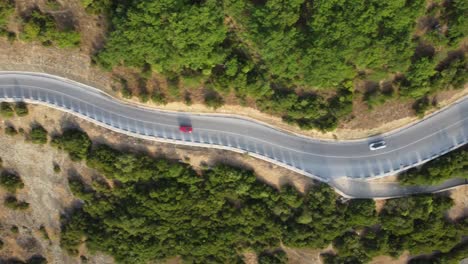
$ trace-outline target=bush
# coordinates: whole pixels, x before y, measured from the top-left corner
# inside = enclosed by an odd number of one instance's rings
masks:
[[[9,125],[7,125],[4,130],[5,130],[5,134],[11,136],[17,135],[18,133],[18,132],[13,126]]]
[[[33,10],[30,16],[26,17],[24,21],[21,38],[27,41],[40,41],[43,45],[47,46],[51,45],[55,45],[61,48],[75,47],[79,46],[81,38],[79,33],[72,28],[61,30],[59,30],[54,19],[52,15],[42,13],[38,10]]]
[[[152,102],[154,102],[156,104],[160,104],[164,105],[167,104],[167,100],[166,95],[159,91],[153,91],[153,93],[151,97]]]
[[[11,104],[6,102],[1,102],[0,105],[0,115],[5,118],[10,118],[14,116],[14,110]]]
[[[54,163],[53,165],[53,169],[55,173],[60,173],[61,171],[61,169],[59,165]]]
[[[24,116],[28,115],[29,112],[26,103],[22,102],[17,102],[15,106],[15,111],[18,116]]]
[[[278,250],[271,253],[267,252],[262,252],[258,257],[258,264],[284,264],[288,263],[288,258],[286,254],[283,250]]]
[[[77,178],[70,179],[69,186],[74,195],[83,201],[83,206],[74,212],[65,220],[61,237],[61,246],[75,256],[81,244],[85,243],[89,251],[101,251],[114,256],[118,263],[143,263],[160,260],[172,256],[181,256],[184,261],[200,263],[239,263],[239,253],[249,249],[260,253],[258,262],[281,263],[285,261],[283,252],[272,253],[267,249],[278,248],[282,242],[285,246],[321,248],[333,243],[339,255],[326,258],[334,263],[359,263],[378,255],[399,255],[404,250],[410,250],[412,254],[430,253],[435,250],[447,252],[460,241],[466,229],[459,222],[453,223],[446,220],[443,215],[452,205],[450,198],[426,195],[388,200],[381,213],[377,216],[374,200],[353,200],[343,203],[334,191],[325,184],[316,185],[305,193],[300,193],[292,186],[283,186],[279,191],[257,180],[253,172],[224,165],[217,165],[198,174],[188,165],[161,158],[155,159],[145,154],[119,151],[103,145],[90,149],[86,158],[87,165],[102,175],[87,185]]]
[[[29,138],[33,144],[46,144],[48,139],[47,138],[48,133],[43,127],[39,125],[34,125],[36,126],[33,126],[29,134]]]
[[[7,196],[9,197],[5,198],[4,205],[8,208],[15,210],[25,210],[29,208],[29,203],[22,201],[18,201],[16,197],[14,196]]]
[[[22,189],[24,186],[24,184],[20,177],[16,174],[8,171],[3,171],[0,175],[0,186],[4,187],[6,190],[12,193],[16,192],[17,189]]]
[[[444,181],[453,177],[468,178],[468,174],[466,172],[468,168],[468,152],[467,147],[462,147],[462,148],[452,151],[438,158],[425,163],[420,169],[414,168],[400,174],[398,178],[401,183],[405,185],[433,185],[441,183]]]
[[[430,108],[431,104],[429,98],[426,96],[425,96],[421,98],[417,100],[416,100],[412,107],[415,112],[420,118],[424,117],[425,112]]]
[[[42,256],[38,255],[37,255],[35,256],[34,256],[27,260],[27,264],[46,264],[48,263],[46,258]]]
[[[14,225],[10,228],[10,231],[14,234],[18,234],[19,233],[19,229],[18,226]]]
[[[5,0],[0,2],[0,32],[2,33],[6,33],[7,31],[7,27],[8,21],[10,17],[14,12],[15,10],[15,6],[13,1],[11,0]]]
[[[216,109],[224,105],[224,101],[222,97],[220,95],[213,91],[206,93],[204,100],[205,104],[209,107]]]
[[[73,130],[66,130],[63,134],[52,139],[51,144],[56,147],[60,149],[64,150],[68,152],[71,159],[75,161],[85,159],[89,149],[91,146],[91,141],[86,133],[81,131],[71,129]]]

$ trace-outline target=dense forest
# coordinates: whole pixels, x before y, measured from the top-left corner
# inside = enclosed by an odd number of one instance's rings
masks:
[[[243,263],[241,256],[246,250],[257,252],[261,263],[284,263],[287,259],[280,247],[280,243],[292,247],[323,248],[332,243],[337,250],[337,255],[323,255],[325,263],[364,263],[378,255],[397,256],[407,249],[414,255],[435,252],[441,252],[435,256],[455,261],[461,258],[459,244],[468,227],[467,219],[458,219],[454,223],[445,218],[445,211],[453,205],[449,197],[425,195],[388,200],[380,213],[376,212],[374,200],[359,200],[342,201],[332,189],[323,184],[318,184],[305,193],[299,193],[293,186],[285,185],[279,190],[257,180],[253,172],[220,164],[198,174],[188,165],[160,158],[155,159],[143,153],[122,152],[105,145],[94,145],[85,133],[70,129],[52,140],[53,145],[68,152],[74,160],[84,160],[87,165],[102,174],[91,182],[84,181],[79,175],[69,179],[71,191],[85,203],[65,219],[60,244],[72,254],[78,254],[78,247],[84,242],[91,252],[102,251],[114,256],[120,263],[141,263],[180,255],[187,263]]]
[[[468,179],[468,147],[464,146],[459,149],[450,152],[425,164],[419,168],[413,168],[399,175],[399,181],[406,185],[433,185],[441,183],[446,180],[455,177]]]
[[[391,1],[310,1],[306,0],[282,1],[213,0],[199,1],[179,0],[117,2],[111,1],[88,0],[85,6],[94,13],[106,12],[110,17],[112,29],[104,49],[96,57],[97,62],[107,68],[123,65],[140,68],[145,73],[153,71],[167,76],[171,82],[193,83],[202,80],[205,87],[220,94],[235,93],[241,100],[247,97],[254,99],[261,110],[281,116],[285,121],[297,124],[306,129],[333,130],[339,119],[349,114],[356,83],[360,80],[378,83],[373,88],[361,91],[370,107],[391,98],[408,98],[416,100],[414,107],[418,114],[422,114],[430,105],[428,96],[442,89],[462,87],[467,79],[467,63],[461,43],[466,39],[468,28],[468,6],[464,0],[434,1],[429,5],[423,0],[407,1],[403,0]],[[323,90],[333,91],[337,94],[331,97],[321,96]]]

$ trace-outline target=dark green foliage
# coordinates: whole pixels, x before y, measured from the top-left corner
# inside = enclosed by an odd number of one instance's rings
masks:
[[[18,134],[18,131],[11,125],[7,125],[4,130],[5,130],[5,134],[11,136],[13,136]]]
[[[153,91],[153,93],[151,97],[152,102],[154,102],[156,104],[160,104],[164,105],[167,104],[167,99],[164,93],[163,93],[159,91]]]
[[[190,102],[183,94],[185,89],[202,87],[217,92],[217,96],[207,95],[205,103],[214,108],[221,106],[226,96],[234,94],[243,102],[256,102],[259,109],[282,117],[287,122],[295,124],[304,129],[332,130],[351,112],[355,80],[388,81],[391,89],[377,89],[365,94],[364,98],[370,107],[401,97],[417,100],[443,89],[462,87],[467,80],[467,66],[460,43],[467,35],[467,3],[462,0],[435,2],[426,11],[426,0],[367,1],[345,0],[293,0],[289,1],[211,0],[198,1],[178,0],[119,1],[113,0],[82,0],[82,5],[91,13],[108,15],[111,26],[108,41],[95,57],[96,62],[107,69],[122,65],[142,69],[141,75],[146,81],[155,71],[168,79],[167,94],[142,91],[134,94],[126,85],[122,85],[121,94],[127,99],[137,94],[143,102],[150,100],[158,104],[165,104],[168,99]],[[60,41],[70,43],[76,35],[57,35],[57,30],[52,18],[35,11],[25,24],[25,39],[40,39],[45,45]],[[415,103],[418,114],[431,105]],[[453,52],[462,54],[457,60],[450,60]],[[339,95],[331,99],[326,99],[333,92]],[[332,90],[321,94],[320,90]],[[393,84],[393,76],[398,76]]]
[[[19,232],[19,228],[15,225],[13,225],[10,229],[10,231],[14,234],[18,234]]]
[[[15,210],[25,210],[29,208],[29,203],[22,201],[16,200],[18,199],[14,196],[7,196],[4,201],[4,205],[8,208]]]
[[[77,47],[80,43],[80,34],[72,28],[62,30],[58,28],[54,19],[52,15],[44,14],[37,10],[34,10],[31,15],[25,18],[22,31],[21,38],[28,41],[38,41],[47,46],[50,45],[55,45],[61,48]]]
[[[103,13],[107,13],[112,4],[113,1],[111,0],[81,0],[82,5],[85,7],[86,11],[90,12],[91,13],[98,14]]]
[[[11,0],[5,0],[0,2],[0,36],[8,34],[7,26],[8,22],[9,19],[14,12],[15,10],[15,6],[13,1]]]
[[[66,130],[63,134],[52,139],[51,144],[56,147],[64,150],[68,152],[72,160],[76,161],[85,159],[89,149],[91,146],[91,141],[86,133],[78,130]]]
[[[459,224],[449,223],[444,217],[444,212],[452,206],[452,202],[450,198],[424,195],[390,200],[386,203],[379,217],[382,224],[383,230],[387,233],[389,240],[389,251],[395,255],[401,253],[403,249],[408,249],[412,255],[427,253],[437,250],[443,252],[447,252],[461,241],[460,239],[464,232]]]
[[[348,206],[345,212],[345,219],[349,226],[360,227],[371,226],[378,223],[377,214],[375,208],[375,201],[368,199],[354,199],[348,202]]]
[[[468,256],[468,242],[466,241],[458,245],[448,252],[444,253],[437,253],[430,257],[426,256],[414,258],[409,261],[408,264],[458,264],[462,263],[462,260]]]
[[[36,124],[31,128],[31,130],[29,134],[29,138],[33,144],[46,144],[48,139],[47,135],[48,135],[47,131],[40,125]]]
[[[104,51],[99,56],[100,63],[111,65],[115,65],[122,61],[127,65],[138,66],[149,64],[155,70],[159,72],[180,72],[185,69],[200,70],[209,75],[212,68],[223,61],[224,55],[220,46],[226,36],[226,29],[223,23],[223,15],[221,7],[217,1],[211,0],[204,1],[199,4],[191,4],[187,1],[174,1],[164,0],[160,1],[154,1],[134,2],[128,6],[118,3],[113,18],[115,29],[112,33]]]
[[[73,213],[70,220],[65,219],[61,241],[62,247],[76,256],[80,244],[85,243],[91,251],[100,251],[113,255],[120,263],[142,263],[178,255],[188,262],[201,263],[239,263],[239,255],[247,249],[263,252],[259,256],[259,263],[286,263],[284,253],[271,252],[266,249],[278,248],[282,241],[286,246],[322,248],[333,242],[339,256],[327,256],[327,263],[360,263],[382,254],[398,255],[405,249],[409,249],[412,254],[429,253],[435,250],[447,252],[457,244],[466,230],[463,223],[449,223],[444,218],[444,212],[452,205],[449,198],[426,196],[419,196],[389,200],[378,217],[375,211],[375,203],[371,200],[352,200],[348,202],[339,201],[337,194],[325,184],[318,185],[303,195],[290,186],[283,186],[279,191],[258,181],[252,172],[223,165],[218,165],[198,176],[188,165],[161,159],[153,159],[146,155],[121,152],[102,145],[88,150],[87,164],[108,179],[97,178],[93,182],[85,184],[78,178],[70,178],[70,188],[75,196],[84,201],[84,206]],[[355,230],[362,230],[362,235],[358,236]],[[112,188],[107,181],[113,181]]]
[[[453,0],[439,4],[441,11],[439,25],[443,24],[447,25],[448,29],[444,35],[439,31],[440,27],[432,27],[433,32],[437,34],[439,38],[443,41],[448,42],[450,46],[454,46],[458,45],[460,41],[468,35],[468,20],[467,16],[468,10],[468,5],[466,1],[460,0]]]
[[[0,177],[0,185],[8,191],[12,193],[15,193],[17,189],[22,189],[24,186],[24,184],[20,177],[16,174],[12,172],[6,170],[1,172]]]
[[[3,240],[0,239],[0,250],[2,250],[4,246],[4,244]]]
[[[38,256],[34,256],[27,260],[26,264],[46,264],[48,263],[46,258],[42,257],[44,256],[36,255]]]
[[[273,252],[262,252],[262,253],[258,255],[258,264],[284,264],[288,263],[288,258],[286,254],[283,250],[277,250]]]
[[[423,97],[417,100],[416,101],[412,106],[415,112],[419,117],[423,117],[425,113],[429,108],[431,105],[431,103],[428,97],[426,96]]]
[[[216,109],[220,107],[224,104],[224,101],[222,97],[217,93],[213,91],[210,91],[206,93],[204,100],[205,104],[210,107],[214,109]]]
[[[9,103],[5,102],[1,102],[0,105],[0,115],[4,118],[10,118],[14,116],[14,110],[13,106]]]
[[[421,169],[413,168],[399,175],[399,180],[402,184],[409,185],[434,185],[442,182],[450,178],[457,177],[468,178],[468,151],[466,147],[462,147],[462,148],[452,151],[438,158],[424,164]]]
[[[61,7],[60,3],[55,0],[46,0],[46,4],[47,8],[52,10],[54,11],[58,11]]]
[[[437,68],[437,72],[436,76],[432,80],[432,82],[436,88],[445,89],[452,87],[456,89],[461,89],[468,80],[468,74],[466,74],[468,69],[468,65],[465,54],[458,52],[449,53],[446,59],[439,64]]]
[[[337,95],[327,101],[321,96],[314,94],[310,94],[299,96],[295,92],[281,91],[275,91],[271,97],[259,102],[259,107],[264,111],[282,116],[283,120],[289,123],[297,124],[303,129],[318,129],[324,131],[334,130],[338,123],[338,119],[347,116],[351,112],[353,96],[352,85],[348,82],[341,84]]]
[[[334,247],[337,251],[338,255],[326,255],[322,256],[325,263],[365,263],[374,257],[380,255],[385,255],[398,256],[405,250],[409,250],[411,255],[429,254],[435,251],[448,252],[460,242],[463,235],[466,234],[462,222],[450,223],[444,217],[444,213],[452,206],[452,202],[449,198],[443,197],[433,197],[426,195],[394,199],[388,200],[379,216],[378,222],[381,223],[379,227],[366,228],[362,231],[363,235],[358,235],[354,232],[347,232],[336,238],[333,242]]]
[[[24,116],[28,115],[29,112],[27,107],[26,103],[22,102],[17,102],[15,106],[15,111],[17,115],[21,117]]]
[[[42,236],[45,240],[50,240],[50,238],[47,232],[47,231],[43,225],[41,225],[39,229],[40,232]]]
[[[55,173],[60,173],[61,171],[61,169],[59,165],[57,164],[53,164],[53,169]]]

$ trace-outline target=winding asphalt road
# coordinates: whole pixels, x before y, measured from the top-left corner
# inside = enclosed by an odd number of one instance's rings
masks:
[[[5,72],[0,74],[0,101],[24,101],[43,104],[69,112],[113,130],[139,137],[180,144],[227,149],[247,154],[266,160],[325,182],[334,182],[344,177],[360,180],[392,175],[428,161],[463,145],[468,142],[468,98],[459,101],[455,104],[421,121],[394,132],[360,140],[338,141],[319,140],[291,134],[260,123],[238,117],[161,111],[128,104],[115,99],[97,89],[61,78],[37,73],[21,73]],[[369,151],[369,143],[384,139],[387,143],[387,148],[375,151]],[[192,135],[179,132],[179,125],[190,125],[194,128]]]

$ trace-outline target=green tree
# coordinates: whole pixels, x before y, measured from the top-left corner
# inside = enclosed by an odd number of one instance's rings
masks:
[[[46,144],[48,139],[48,135],[47,130],[45,130],[41,125],[35,124],[31,129],[29,135],[29,137],[32,143],[37,144]]]
[[[8,191],[12,193],[15,193],[17,189],[22,189],[24,186],[24,184],[20,177],[15,173],[8,171],[4,170],[6,171],[1,172],[0,177],[0,185],[6,189]]]
[[[63,134],[51,140],[52,145],[64,150],[68,152],[72,160],[76,161],[85,159],[89,149],[91,146],[91,141],[86,133],[78,130],[66,130]]]
[[[21,117],[24,116],[28,115],[29,112],[26,103],[22,102],[17,102],[14,109],[17,115]]]
[[[11,104],[6,102],[1,102],[0,105],[0,115],[5,118],[10,118],[14,116],[14,110]]]

